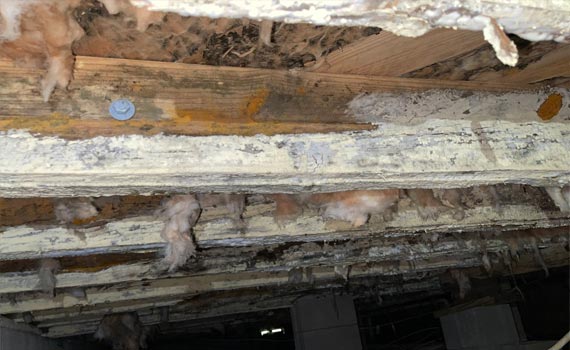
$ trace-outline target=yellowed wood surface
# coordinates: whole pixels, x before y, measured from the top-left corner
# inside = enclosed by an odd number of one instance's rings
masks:
[[[343,74],[354,74],[388,76],[398,76],[419,69],[437,62],[457,56],[478,48],[485,44],[483,36],[480,32],[446,29],[437,29],[415,38],[399,36],[383,30],[379,35],[370,36],[320,59],[312,71]]]
[[[354,118],[346,113],[347,103],[360,94],[372,92],[397,92],[443,88],[503,92],[521,88],[520,85],[472,82],[455,82],[348,75],[337,75],[317,73],[192,65],[172,63],[84,57],[77,57],[73,81],[67,91],[56,91],[48,103],[43,102],[38,90],[39,71],[14,67],[11,62],[0,60],[0,130],[25,129],[45,135],[56,135],[72,139],[129,134],[155,135],[159,133],[183,135],[238,135],[337,132],[352,130],[369,130],[375,127],[368,124],[358,124]],[[137,112],[134,118],[126,122],[115,121],[109,116],[108,109],[111,101],[118,98],[129,98],[136,104]]]

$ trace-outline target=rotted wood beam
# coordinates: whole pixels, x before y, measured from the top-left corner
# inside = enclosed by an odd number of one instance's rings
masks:
[[[549,210],[540,208],[537,196],[537,202],[503,204],[500,211],[491,206],[481,206],[466,210],[466,217],[460,221],[454,219],[451,212],[443,213],[437,220],[423,219],[409,203],[403,200],[393,220],[384,222],[381,217],[373,216],[366,226],[355,228],[344,222],[324,220],[314,212],[310,213],[284,225],[278,225],[272,217],[274,204],[259,203],[246,208],[244,234],[239,234],[232,220],[205,212],[194,229],[194,234],[197,244],[200,248],[263,246],[293,242],[324,241],[365,238],[375,235],[380,237],[414,235],[419,232],[438,233],[453,232],[459,230],[464,232],[475,231],[509,230],[539,227],[550,228],[570,225],[570,218],[553,207]],[[48,226],[26,225],[0,228],[0,261],[88,255],[92,254],[161,252],[166,243],[160,236],[165,222],[156,216],[141,216],[125,218],[86,227],[78,226],[46,225]]]
[[[511,259],[512,250],[530,254],[541,248],[545,257],[536,257],[535,266],[558,266],[567,264],[567,228],[553,232],[536,233],[529,236],[507,235],[484,239],[475,237],[463,240],[445,239],[439,242],[411,244],[399,244],[392,242],[385,246],[373,243],[367,244],[368,248],[357,247],[345,252],[340,247],[322,248],[318,245],[294,248],[271,268],[270,263],[248,264],[236,269],[232,272],[228,269],[211,274],[203,273],[187,275],[183,272],[170,276],[151,270],[152,265],[140,266],[120,266],[93,273],[62,273],[57,276],[57,288],[61,288],[55,298],[31,292],[20,293],[36,289],[37,277],[31,274],[23,274],[16,278],[7,274],[1,276],[3,282],[10,283],[2,287],[3,292],[21,292],[7,296],[0,303],[0,314],[45,310],[78,305],[92,306],[103,303],[131,300],[166,299],[178,299],[212,291],[287,284],[293,280],[306,281],[325,281],[354,277],[399,275],[407,273],[422,273],[428,271],[483,266],[482,256],[486,255],[490,264],[500,264]],[[84,297],[76,297],[73,288],[82,288]],[[301,279],[293,277],[297,273]],[[141,278],[147,281],[139,282]],[[307,257],[305,262],[301,258]]]

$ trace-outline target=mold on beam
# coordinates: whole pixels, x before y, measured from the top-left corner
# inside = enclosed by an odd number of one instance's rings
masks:
[[[520,123],[497,121],[480,122],[433,120],[417,126],[387,125],[376,131],[356,133],[241,137],[233,136],[189,137],[160,136],[146,137],[138,136],[100,137],[87,140],[69,141],[55,137],[38,137],[22,131],[0,132],[0,147],[4,150],[0,155],[0,197],[87,196],[126,195],[136,193],[145,195],[160,192],[234,192],[281,193],[306,191],[327,192],[357,189],[406,188],[461,188],[484,184],[515,183],[537,186],[556,186],[570,182],[570,160],[566,155],[570,147],[570,124],[530,122]]]

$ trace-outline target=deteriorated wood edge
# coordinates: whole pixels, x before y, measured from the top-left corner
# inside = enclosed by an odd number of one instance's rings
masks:
[[[254,246],[259,247],[290,242],[303,242],[344,240],[348,237],[358,239],[374,237],[394,237],[428,232],[441,233],[456,231],[462,232],[492,230],[498,227],[502,230],[520,229],[538,227],[556,227],[570,225],[570,217],[560,212],[545,212],[533,205],[503,205],[501,213],[492,207],[478,207],[466,210],[466,217],[461,221],[454,220],[451,212],[442,214],[438,220],[423,220],[414,209],[399,212],[390,222],[374,222],[362,228],[355,229],[344,223],[331,223],[317,216],[304,216],[294,221],[281,226],[275,223],[273,217],[260,215],[245,219],[246,226],[244,235],[237,233],[232,220],[220,219],[198,223],[194,230],[197,245],[202,248],[217,247],[235,247]],[[155,217],[142,216],[105,223],[102,227],[79,228],[71,228],[59,226],[36,227],[26,226],[6,227],[0,230],[0,260],[29,259],[64,256],[72,256],[114,252],[141,252],[162,250],[166,244],[160,235],[165,223]]]
[[[445,268],[453,261],[456,266],[462,265],[457,261],[462,261],[463,266],[480,265],[479,256],[481,252],[481,240],[472,236],[459,239],[447,239],[431,243],[399,244],[380,239],[371,240],[363,246],[337,245],[329,251],[317,245],[306,245],[285,254],[276,261],[256,261],[250,264],[253,259],[248,259],[249,254],[245,253],[245,260],[234,262],[232,258],[207,261],[193,260],[188,264],[200,264],[206,269],[195,273],[181,271],[167,276],[171,278],[194,277],[227,273],[254,272],[282,272],[297,268],[317,266],[354,266],[361,264],[373,263],[378,265],[375,272],[386,275],[401,273],[407,271],[412,272],[423,265],[422,261],[431,261],[429,268]],[[95,272],[62,272],[57,275],[57,288],[87,287],[137,281],[144,279],[149,281],[165,278],[165,266],[158,262],[152,263],[139,263],[119,265]],[[0,274],[0,294],[29,292],[40,290],[38,275],[34,272]],[[517,239],[512,236],[504,237],[499,236],[492,239],[484,239],[487,253],[499,253],[509,248],[509,242],[516,241],[520,246],[520,250],[532,250],[530,243],[523,238]],[[558,231],[539,236],[538,243],[543,247],[562,246],[566,243],[565,235]],[[413,261],[414,267],[408,266]]]

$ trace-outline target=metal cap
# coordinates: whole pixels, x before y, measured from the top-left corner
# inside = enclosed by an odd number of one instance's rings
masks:
[[[123,121],[132,118],[134,115],[136,110],[133,103],[127,99],[119,99],[112,102],[109,108],[109,112],[114,119]]]

